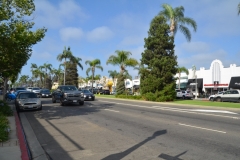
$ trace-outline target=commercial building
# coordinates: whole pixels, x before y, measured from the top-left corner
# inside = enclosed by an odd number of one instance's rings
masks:
[[[209,69],[205,69],[204,67],[200,67],[200,69],[195,71],[195,73],[193,69],[188,69],[189,73],[187,76],[186,73],[181,73],[180,82],[180,88],[186,90],[192,90],[194,94],[195,92],[195,88],[197,88],[197,92],[199,95],[202,94],[214,94],[220,91],[224,91],[230,89],[240,89],[240,67],[235,64],[230,64],[230,66],[228,67],[224,67],[221,61],[217,59],[213,61],[212,62]],[[177,79],[176,83],[178,87],[178,85],[179,81]],[[196,76],[193,75],[195,74]]]

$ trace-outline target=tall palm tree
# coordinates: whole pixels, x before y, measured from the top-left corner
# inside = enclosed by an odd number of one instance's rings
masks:
[[[70,56],[70,61],[76,64],[78,65],[76,66],[79,66],[83,71],[83,67],[81,63],[79,62],[83,60],[82,59],[78,57],[72,56],[71,58]]]
[[[189,72],[188,69],[187,69],[184,67],[178,67],[177,70],[179,83],[178,84],[178,89],[180,89],[180,83],[181,73],[186,73],[188,76]]]
[[[240,2],[238,5],[238,15],[240,15]]]
[[[192,18],[186,17],[184,15],[184,7],[182,6],[174,8],[173,8],[168,4],[163,4],[162,6],[163,10],[161,11],[160,11],[159,15],[161,15],[165,17],[169,22],[170,20],[170,25],[169,23],[171,35],[174,37],[178,29],[184,34],[188,42],[192,41],[191,40],[191,34],[189,30],[185,25],[189,25],[194,29],[195,33],[197,29],[197,25],[196,23]]]
[[[138,61],[136,59],[132,58],[130,58],[131,52],[125,51],[116,50],[115,53],[118,55],[111,55],[108,59],[106,63],[107,65],[110,64],[114,65],[115,66],[120,66],[120,73],[123,73],[127,71],[126,68],[127,67],[135,67],[138,63]]]
[[[61,64],[58,69],[52,69],[52,71],[51,71],[54,77],[56,77],[58,83],[60,84],[60,79],[62,76],[63,70],[61,68]]]
[[[65,82],[66,68],[66,63],[67,59],[72,59],[73,56],[71,51],[69,46],[67,50],[66,47],[65,47],[62,54],[61,53],[57,56],[57,60],[61,62],[63,59],[64,61],[64,84],[65,86]]]
[[[49,74],[48,73],[48,69],[50,73],[52,69],[52,64],[45,63],[41,66],[40,67],[39,65],[40,69],[45,69],[44,74],[44,88],[47,88],[46,83],[47,85],[47,79]]]
[[[32,87],[35,81],[34,72],[34,70],[38,68],[38,67],[35,63],[31,63],[31,69],[33,82]]]
[[[93,92],[93,83],[95,71],[96,68],[101,69],[101,71],[103,71],[103,67],[101,65],[101,61],[98,59],[97,59],[90,61],[88,60],[84,63],[87,65],[88,63],[90,67],[86,70],[87,77],[88,75],[88,74],[91,70],[92,74],[92,94]]]
[[[113,81],[113,86],[115,86],[115,82],[114,84],[115,80],[119,74],[116,70],[113,71],[111,70],[108,71],[110,77],[112,77]]]
[[[29,78],[29,76],[27,75],[22,75],[19,79],[19,81],[23,87],[23,84],[26,84]]]
[[[44,73],[39,67],[34,70],[33,71],[33,77],[37,79],[39,77],[41,83],[41,87],[43,85],[43,81]]]

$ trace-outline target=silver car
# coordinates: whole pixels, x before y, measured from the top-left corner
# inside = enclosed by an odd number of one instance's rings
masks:
[[[20,92],[17,96],[15,101],[15,105],[16,109],[18,112],[24,110],[42,110],[42,103],[40,98],[38,98],[36,94],[32,92]]]

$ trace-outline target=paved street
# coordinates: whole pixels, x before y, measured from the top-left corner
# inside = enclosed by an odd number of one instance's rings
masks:
[[[72,105],[62,107],[57,103],[52,103],[50,99],[43,98],[43,111],[37,111],[23,112],[27,118],[35,133],[39,142],[51,159],[56,160],[68,160],[72,159],[91,160],[115,160],[119,159],[130,160],[161,160],[159,159],[168,160],[192,160],[190,159],[199,160],[205,159],[212,160],[224,160],[228,159],[235,160],[239,159],[240,155],[240,110],[231,109],[231,110],[207,108],[208,107],[191,107],[176,105],[174,106],[160,103],[148,102],[138,102],[123,100],[116,100],[103,98],[99,98],[95,101],[87,101],[84,106]]]

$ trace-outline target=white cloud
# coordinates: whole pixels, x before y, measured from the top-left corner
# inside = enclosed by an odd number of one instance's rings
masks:
[[[49,1],[45,0],[39,0],[35,2],[36,4],[36,11],[34,14],[36,25],[40,26],[44,26],[47,28],[57,28],[63,26],[64,23],[71,21],[75,19],[80,20],[84,19],[88,17],[82,10],[80,6],[76,4],[73,0],[65,0],[61,1],[58,5],[50,3]]]
[[[101,27],[95,28],[95,29],[87,33],[87,39],[91,42],[97,42],[107,40],[111,38],[114,34],[108,27],[103,26]]]
[[[61,39],[64,41],[68,41],[70,39],[81,39],[79,38],[83,37],[83,32],[81,28],[69,27],[65,28],[64,28],[59,31],[60,33]]]

